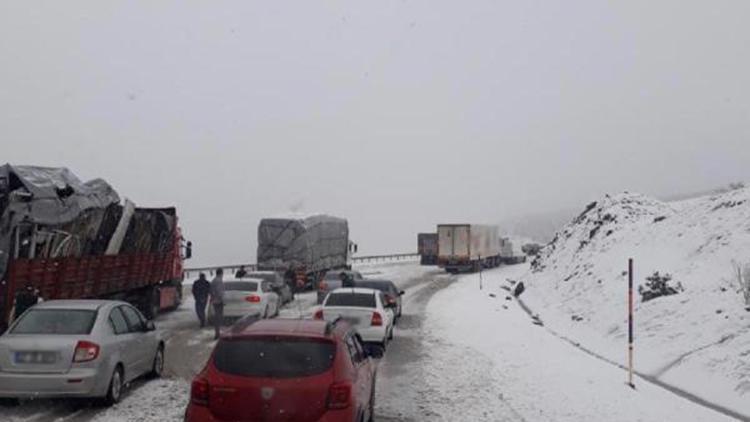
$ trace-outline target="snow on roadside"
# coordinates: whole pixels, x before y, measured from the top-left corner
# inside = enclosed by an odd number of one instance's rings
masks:
[[[554,330],[613,361],[625,364],[627,260],[630,256],[635,259],[636,289],[654,272],[668,273],[685,288],[681,293],[644,302],[636,292],[636,370],[720,405],[750,416],[750,365],[747,352],[750,347],[750,319],[732,271],[732,262],[750,263],[750,188],[685,201],[663,202],[641,195],[629,193],[606,197],[592,204],[576,219],[558,233],[554,241],[544,249],[532,272],[519,278],[526,282],[525,302]]]
[[[128,422],[132,421],[147,422],[178,421],[183,420],[184,414],[189,398],[190,386],[188,382],[181,380],[162,379],[147,382],[129,391],[120,403],[96,415],[92,420],[104,422]]]
[[[507,278],[516,279],[526,271],[526,265],[501,268],[483,273],[485,290],[479,291],[479,279],[477,274],[462,276],[459,281],[435,295],[428,305],[427,328],[437,340],[430,357],[425,363],[435,376],[432,383],[439,396],[452,397],[451,403],[463,403],[460,407],[447,403],[434,403],[441,420],[501,420],[492,413],[485,417],[480,414],[464,419],[465,409],[479,407],[488,412],[510,408],[517,416],[510,420],[544,421],[650,421],[659,422],[667,420],[714,421],[732,420],[724,416],[683,399],[663,389],[644,382],[638,382],[638,390],[633,390],[625,385],[625,372],[586,354],[548,333],[544,328],[535,326],[514,300],[505,300],[508,293],[500,288]],[[481,376],[495,381],[479,386],[476,382]],[[450,356],[460,352],[462,359],[451,364]],[[446,378],[446,370],[456,375]],[[477,397],[481,397],[480,403],[475,403]]]

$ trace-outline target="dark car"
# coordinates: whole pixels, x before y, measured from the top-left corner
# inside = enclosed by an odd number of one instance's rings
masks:
[[[317,303],[322,304],[326,296],[332,291],[338,288],[344,287],[342,281],[342,274],[347,276],[351,280],[355,282],[363,279],[362,275],[357,271],[349,270],[332,270],[327,272],[322,280],[318,283],[317,296]]]
[[[393,308],[396,318],[400,317],[402,313],[402,297],[405,292],[399,289],[392,281],[386,280],[377,280],[365,279],[367,280],[356,281],[356,286],[366,288],[376,289],[383,292],[385,294],[386,300],[385,306],[388,307]]]
[[[192,382],[191,399],[184,417],[187,422],[256,420],[261,421],[282,420],[286,421],[347,422],[372,421],[375,395],[376,364],[370,359],[382,357],[383,350],[375,346],[364,346],[357,332],[342,320],[331,322],[312,320],[282,320],[242,321],[222,335],[205,367]]]

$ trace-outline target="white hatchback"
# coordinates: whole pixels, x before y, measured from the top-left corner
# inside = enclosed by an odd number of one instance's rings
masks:
[[[363,341],[380,345],[385,348],[388,341],[393,338],[393,332],[394,314],[392,310],[384,306],[385,298],[381,291],[367,288],[338,288],[329,293],[324,300],[322,306],[314,314],[314,318],[329,321],[333,321],[340,318],[346,321],[358,331]]]
[[[262,318],[269,318],[278,315],[279,312],[280,302],[278,294],[273,291],[269,282],[256,278],[243,278],[241,279],[232,279],[224,280],[224,308],[223,310],[224,318],[231,319],[241,318],[246,316],[255,314]],[[213,321],[213,307],[208,305],[208,319]]]

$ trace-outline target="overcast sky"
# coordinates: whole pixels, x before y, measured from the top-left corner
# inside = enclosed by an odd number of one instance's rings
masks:
[[[750,1],[735,1],[428,1],[243,1],[41,2],[0,2],[0,157],[10,163],[69,167],[82,178],[102,177],[141,206],[177,206],[185,233],[196,244],[194,265],[254,261],[258,219],[291,210],[322,212],[349,218],[351,232],[364,253],[413,251],[418,231],[431,231],[438,222],[493,222],[530,212],[575,207],[606,193],[627,190],[662,195],[705,189],[750,177]]]

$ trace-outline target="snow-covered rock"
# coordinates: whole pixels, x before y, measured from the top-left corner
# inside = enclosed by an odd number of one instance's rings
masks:
[[[524,298],[542,317],[548,326],[617,362],[625,363],[627,334],[627,260],[633,257],[635,264],[636,304],[636,369],[709,400],[750,415],[750,318],[733,265],[750,263],[750,187],[704,197],[676,202],[662,202],[639,194],[627,193],[606,197],[587,206],[583,213],[561,230],[532,263],[532,269],[525,277],[527,292]],[[643,302],[637,293],[638,286],[646,284],[646,278],[657,272],[670,274],[673,282],[685,289],[676,294]]]

